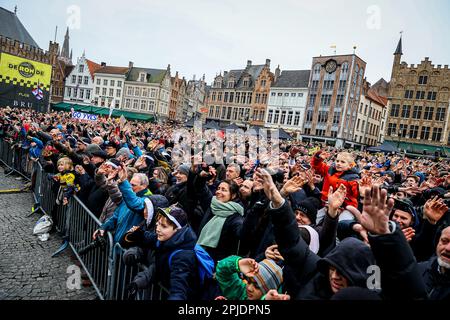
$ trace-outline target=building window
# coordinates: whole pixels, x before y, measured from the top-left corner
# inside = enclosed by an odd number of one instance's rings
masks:
[[[83,73],[84,71],[84,65],[80,65],[79,68],[79,73]]]
[[[279,122],[279,116],[280,112],[281,111],[277,110],[275,112],[274,120],[274,124],[278,124]]]
[[[400,124],[399,127],[399,133],[398,131],[399,136],[404,138],[405,136],[406,138],[408,126],[407,124]]]
[[[230,92],[229,97],[229,102],[232,103],[233,103],[234,99],[234,92]]]
[[[147,104],[146,100],[141,100],[141,104],[140,109],[142,110],[146,110],[147,108]]]
[[[332,80],[324,80],[323,86],[323,90],[333,90],[334,85],[334,81]]]
[[[416,97],[417,101],[419,99],[423,99],[421,100],[425,99],[425,91],[417,91],[416,93]]]
[[[217,100],[220,101],[222,101],[222,92],[218,92],[218,96]]]
[[[410,112],[411,106],[409,105],[403,105],[402,110],[402,118],[409,118],[410,116]]]
[[[149,109],[150,111],[154,111],[155,103],[154,101],[149,101]]]
[[[151,97],[154,98],[156,97],[156,89],[151,89]]]
[[[392,136],[397,133],[397,125],[394,123],[389,123],[388,125],[388,129],[387,134],[388,136]]]
[[[289,111],[288,114],[287,123],[285,124],[289,125],[292,125],[293,115],[293,111]]]
[[[333,124],[336,125],[338,125],[340,120],[340,112],[334,112],[333,120]]]
[[[328,112],[324,111],[320,111],[318,115],[318,122],[321,123],[327,123],[328,119]]]
[[[321,70],[321,66],[320,64],[316,64],[313,69],[313,74],[317,76],[318,75],[320,75]]]
[[[231,119],[232,107],[228,107],[227,114],[227,120],[230,120]]]
[[[139,77],[139,81],[141,82],[145,82],[146,74],[145,73],[141,73]]]
[[[249,92],[247,94],[247,102],[245,103],[250,104],[252,103],[252,94],[253,93]]]
[[[228,84],[228,88],[233,88],[234,86],[234,81],[229,81]]]
[[[308,110],[306,114],[306,122],[312,122],[313,116],[313,112],[312,110]]]
[[[108,81],[109,80],[105,79],[104,78],[103,83],[104,86],[108,86]]]
[[[72,89],[73,88],[68,87],[67,90],[67,96],[70,97],[71,97]]]
[[[82,84],[83,80],[83,76],[78,76],[78,84]]]
[[[414,106],[414,109],[412,118],[417,119],[421,119],[422,106]]]
[[[364,110],[364,116],[368,115],[367,114],[368,105],[366,103]]]
[[[412,139],[416,139],[418,134],[419,126],[415,125],[411,125],[410,127],[409,136]]]
[[[264,104],[268,103],[267,102],[267,94],[262,94],[262,99],[261,103]]]
[[[442,137],[442,133],[443,129],[441,128],[433,128],[432,138],[432,142],[433,141],[439,142],[440,141]]]
[[[80,89],[80,98],[83,99],[84,99],[84,89]]]
[[[436,100],[436,94],[438,93],[434,92],[430,92],[432,91],[428,92],[427,96],[427,100],[434,100],[432,101]]]
[[[445,121],[445,108],[440,107],[436,109],[438,110],[437,111],[435,120],[440,121]]]
[[[281,116],[280,124],[283,124],[284,126],[286,119],[286,113],[287,113],[286,111],[282,111]]]
[[[95,94],[98,95],[100,94],[100,87],[96,87],[95,90]]]
[[[281,93],[276,94],[279,96],[277,97],[282,97],[284,95]]]
[[[96,82],[99,87],[101,84],[101,80],[99,77]]]
[[[226,113],[226,111],[227,107],[223,106],[222,109],[221,119],[225,119]]]
[[[294,126],[298,126],[300,121],[300,112],[295,112],[294,122]]]
[[[112,97],[114,96],[114,89],[109,89],[109,96]]]
[[[433,107],[428,107],[430,106],[426,107],[425,106],[424,119],[425,120],[432,120],[433,116]]]
[[[125,102],[125,107],[126,109],[130,109],[131,107],[131,100],[130,99],[126,99]]]
[[[419,76],[419,85],[423,85],[428,83],[427,82],[428,77],[426,76]]]
[[[91,90],[86,90],[86,100],[90,100],[91,96]]]
[[[396,104],[393,104],[391,108],[391,111],[390,116],[393,117],[398,117],[399,115],[399,110],[400,106]]]
[[[74,92],[73,97],[76,98],[78,97],[78,88],[74,88]]]
[[[228,102],[228,98],[229,94],[230,93],[226,92],[224,94],[224,102],[227,103]]]
[[[133,109],[138,109],[138,106],[139,100],[133,100]]]
[[[146,88],[142,88],[142,96],[144,97],[148,97],[148,89]]]
[[[273,91],[271,94],[272,97],[275,97],[276,95],[275,91],[274,93]],[[238,92],[237,94],[239,94]]]
[[[360,120],[361,119],[357,119],[357,125],[356,130],[358,130],[359,132]]]
[[[261,80],[261,87],[263,87],[263,89],[266,85],[266,80]]]
[[[118,109],[120,108],[120,100],[115,100],[115,108]]]
[[[122,81],[117,81],[117,87],[122,87]]]
[[[429,138],[430,131],[430,127],[422,127],[421,136],[420,135],[421,140],[428,140]]]
[[[84,85],[88,85],[89,81],[89,77],[88,76],[84,76]]]
[[[326,107],[330,106],[331,100],[332,95],[322,95],[321,97],[320,106],[322,107]]]
[[[255,99],[255,103],[258,104],[260,103],[260,98],[262,96],[258,93],[257,92]]]
[[[243,82],[243,86],[246,87],[248,86],[248,81],[246,78]]]
[[[238,114],[238,108],[233,108],[233,120],[237,120]]]
[[[291,97],[296,97],[296,93],[291,93]]]
[[[404,98],[407,99],[412,99],[413,97],[413,95],[414,91],[412,90],[407,90],[406,89]]]
[[[135,89],[134,95],[136,96],[140,96],[140,89],[141,88],[137,87]]]
[[[273,110],[271,108],[268,113],[268,118],[267,122],[270,123],[272,123],[273,114]]]
[[[121,97],[121,89],[117,89],[116,92],[116,97],[119,98]]]

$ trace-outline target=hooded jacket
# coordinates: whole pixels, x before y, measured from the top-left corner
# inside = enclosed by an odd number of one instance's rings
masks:
[[[197,241],[197,237],[188,225],[179,230],[168,240],[164,242],[158,242],[156,233],[152,232],[145,232],[144,237],[144,246],[154,250],[155,252],[155,270],[153,282],[163,287],[168,294],[167,300],[196,300],[198,297],[200,284],[197,259],[194,250]],[[182,250],[173,255],[170,266],[169,265],[169,259],[172,253],[178,250]]]

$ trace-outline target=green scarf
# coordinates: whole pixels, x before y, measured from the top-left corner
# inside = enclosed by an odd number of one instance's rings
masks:
[[[200,234],[197,244],[213,248],[217,247],[221,234],[223,226],[227,218],[235,213],[239,213],[242,217],[244,214],[244,210],[242,206],[236,202],[230,201],[226,203],[221,202],[214,196],[211,203],[211,209],[214,216],[203,228]]]

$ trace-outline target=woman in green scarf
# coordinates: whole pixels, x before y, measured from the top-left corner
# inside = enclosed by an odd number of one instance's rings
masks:
[[[243,222],[244,210],[241,204],[238,203],[239,200],[238,195],[239,189],[235,182],[225,180],[217,187],[216,196],[212,198],[210,207],[205,214],[200,225],[200,232],[198,244],[205,248],[205,249],[216,262],[229,256],[238,254]]]

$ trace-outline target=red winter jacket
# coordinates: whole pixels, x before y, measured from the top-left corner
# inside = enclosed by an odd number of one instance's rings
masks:
[[[321,175],[324,179],[323,186],[321,193],[322,194],[321,198],[324,203],[328,200],[328,193],[330,186],[331,186],[335,192],[342,183],[346,187],[347,191],[346,198],[344,201],[343,206],[344,208],[348,205],[354,206],[356,209],[358,206],[358,185],[357,180],[360,179],[359,173],[354,169],[342,172],[338,172],[334,167],[330,167],[324,163],[322,158],[319,157],[321,150],[320,152],[315,153],[311,161],[311,165],[314,169],[316,173]]]

